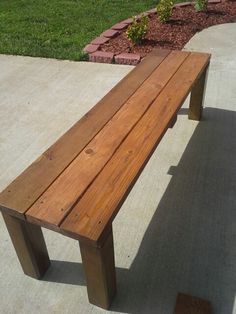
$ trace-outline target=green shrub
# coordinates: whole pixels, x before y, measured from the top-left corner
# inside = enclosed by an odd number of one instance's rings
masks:
[[[172,0],[160,0],[160,1],[157,6],[157,11],[159,18],[159,19],[161,23],[165,23],[169,21],[172,14],[173,7],[173,3]]]
[[[126,35],[129,40],[135,45],[139,44],[145,36],[147,32],[149,19],[147,16],[142,16],[139,20],[137,17],[133,17],[133,22],[128,28],[126,32]]]
[[[195,5],[195,9],[197,12],[206,11],[208,2],[208,0],[196,0]]]

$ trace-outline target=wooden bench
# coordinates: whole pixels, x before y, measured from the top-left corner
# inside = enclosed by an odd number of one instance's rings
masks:
[[[41,228],[45,227],[75,239],[79,240],[83,264],[86,276],[88,295],[90,302],[103,308],[108,308],[116,292],[116,282],[112,226],[112,222],[133,185],[168,128],[173,125],[178,111],[189,93],[191,92],[189,115],[189,119],[200,120],[206,74],[210,59],[208,54],[161,50],[155,50],[135,68],[121,81],[79,121],[8,186],[0,195],[0,208],[24,273],[37,279],[44,275],[50,263]]]

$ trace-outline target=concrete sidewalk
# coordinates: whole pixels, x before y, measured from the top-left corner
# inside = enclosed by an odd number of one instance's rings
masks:
[[[180,111],[175,127],[167,132],[123,206],[114,223],[115,254],[117,270],[118,292],[110,311],[112,313],[172,314],[178,291],[211,300],[215,314],[229,314],[236,313],[235,297],[236,289],[236,90],[236,24],[226,24],[209,28],[194,36],[185,48],[189,50],[212,52],[212,60],[209,73],[203,121],[199,123],[187,119],[187,101]],[[130,71],[133,67],[92,63],[61,61],[46,59],[0,55],[0,191],[87,111],[123,77]],[[88,303],[85,283],[78,243],[49,230],[43,229],[52,265],[41,282],[24,275],[19,264],[2,219],[0,217],[0,313],[6,314],[63,313],[105,313],[107,312]]]

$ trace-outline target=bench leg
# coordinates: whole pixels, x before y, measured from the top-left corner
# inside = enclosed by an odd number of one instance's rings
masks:
[[[115,273],[114,250],[112,228],[113,227],[109,227],[110,229],[104,243],[101,247],[94,247],[85,243],[80,241],[80,247],[82,258],[83,265],[85,272],[87,284],[87,288],[88,296],[90,303],[103,308],[108,309],[114,296],[116,292],[116,277]]]
[[[193,87],[191,93],[188,118],[192,120],[197,120],[197,121],[201,120],[202,111],[203,109],[203,105],[205,90],[207,75],[208,69],[208,65],[207,67],[203,72]]]
[[[23,270],[25,274],[34,278],[38,279],[43,276],[46,271],[50,265],[50,262],[47,250],[42,231],[40,227],[27,222],[7,214],[3,213],[3,217],[10,236],[19,260]]]

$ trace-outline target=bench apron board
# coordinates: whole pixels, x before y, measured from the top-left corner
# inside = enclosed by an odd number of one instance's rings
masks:
[[[50,261],[41,227],[50,229],[79,241],[83,265],[85,272],[89,301],[97,306],[108,309],[116,293],[116,280],[112,223],[127,196],[155,149],[167,130],[174,125],[178,112],[190,92],[189,119],[201,120],[206,79],[210,58],[210,54],[193,52],[161,50],[156,49],[137,66],[104,97],[83,117],[7,187],[0,193],[0,209],[23,270],[25,274],[37,279],[42,277],[50,265]]]

